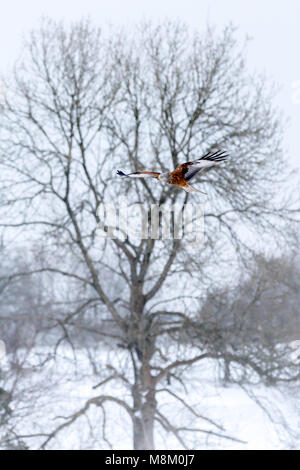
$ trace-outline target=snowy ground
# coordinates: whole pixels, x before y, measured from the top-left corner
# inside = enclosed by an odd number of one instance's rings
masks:
[[[187,391],[178,384],[172,382],[172,390],[177,392],[194,409],[223,426],[226,434],[246,442],[239,443],[202,433],[190,433],[186,435],[191,449],[300,449],[300,417],[297,398],[299,385],[292,390],[260,386],[250,388],[250,394],[254,393],[259,400],[260,406],[243,390],[238,385],[223,387],[217,381],[217,364],[211,360],[185,371],[182,377],[187,385]],[[69,348],[61,348],[55,359],[47,361],[42,369],[27,369],[17,388],[14,426],[20,435],[29,435],[50,432],[65,421],[68,416],[82,408],[88,399],[103,393],[110,394],[123,399],[127,398],[130,404],[130,391],[118,382],[111,382],[100,390],[92,388],[99,382],[99,375],[95,374],[85,351],[76,352],[76,357]],[[47,449],[108,449],[111,442],[113,449],[132,449],[132,439],[130,419],[125,412],[113,403],[106,406],[106,440],[102,440],[103,416],[102,410],[92,405],[87,413],[59,432],[55,438],[48,443]],[[180,426],[217,430],[189,413],[168,394],[163,391],[157,395],[160,410],[174,423]],[[103,348],[98,351],[97,366],[102,377],[107,373],[108,365],[113,363],[126,370],[128,366],[126,357],[122,351],[118,354]],[[167,434],[158,426],[155,432],[156,449],[180,449],[181,447],[173,435]],[[36,449],[46,440],[45,436],[25,438],[30,449]],[[38,351],[38,360],[44,359],[45,351]],[[272,412],[273,423],[267,415],[268,410]]]

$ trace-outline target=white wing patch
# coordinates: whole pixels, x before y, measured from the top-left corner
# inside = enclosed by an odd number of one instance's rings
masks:
[[[186,180],[189,180],[193,176],[200,171],[205,169],[219,164],[227,158],[227,155],[225,151],[218,151],[213,153],[211,152],[207,153],[207,154],[195,161],[191,163],[188,170],[185,175]]]

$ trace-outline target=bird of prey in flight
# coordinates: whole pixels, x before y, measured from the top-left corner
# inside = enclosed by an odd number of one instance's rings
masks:
[[[176,186],[188,192],[202,192],[189,184],[189,182],[197,173],[219,164],[228,157],[227,152],[218,150],[214,152],[209,152],[200,158],[194,161],[188,162],[178,165],[175,171],[163,173],[151,171],[140,171],[126,174],[118,169],[117,174],[122,177],[137,178],[154,178],[170,185]]]

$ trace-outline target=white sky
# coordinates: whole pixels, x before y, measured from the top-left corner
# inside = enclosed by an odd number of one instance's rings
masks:
[[[0,59],[0,72],[6,71],[8,66],[12,65],[21,48],[22,35],[37,25],[42,15],[58,19],[74,20],[88,15],[95,23],[100,25],[108,22],[120,24],[137,21],[142,18],[156,20],[167,18],[181,19],[194,28],[202,29],[208,22],[220,28],[231,20],[239,29],[239,34],[242,38],[248,35],[252,38],[248,46],[248,61],[250,68],[265,72],[281,85],[278,104],[286,116],[290,117],[290,123],[285,136],[285,146],[292,164],[300,169],[300,152],[299,148],[300,122],[300,1],[296,0],[9,0],[1,0],[0,31],[1,54]]]

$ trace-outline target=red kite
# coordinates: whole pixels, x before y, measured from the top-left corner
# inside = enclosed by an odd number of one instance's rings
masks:
[[[189,184],[188,181],[192,178],[199,172],[219,164],[227,158],[228,156],[225,151],[219,151],[213,152],[209,152],[197,160],[180,164],[174,171],[165,173],[149,171],[142,171],[126,174],[118,169],[117,174],[122,177],[139,178],[155,178],[168,184],[176,186],[183,189],[187,192],[201,192]]]

